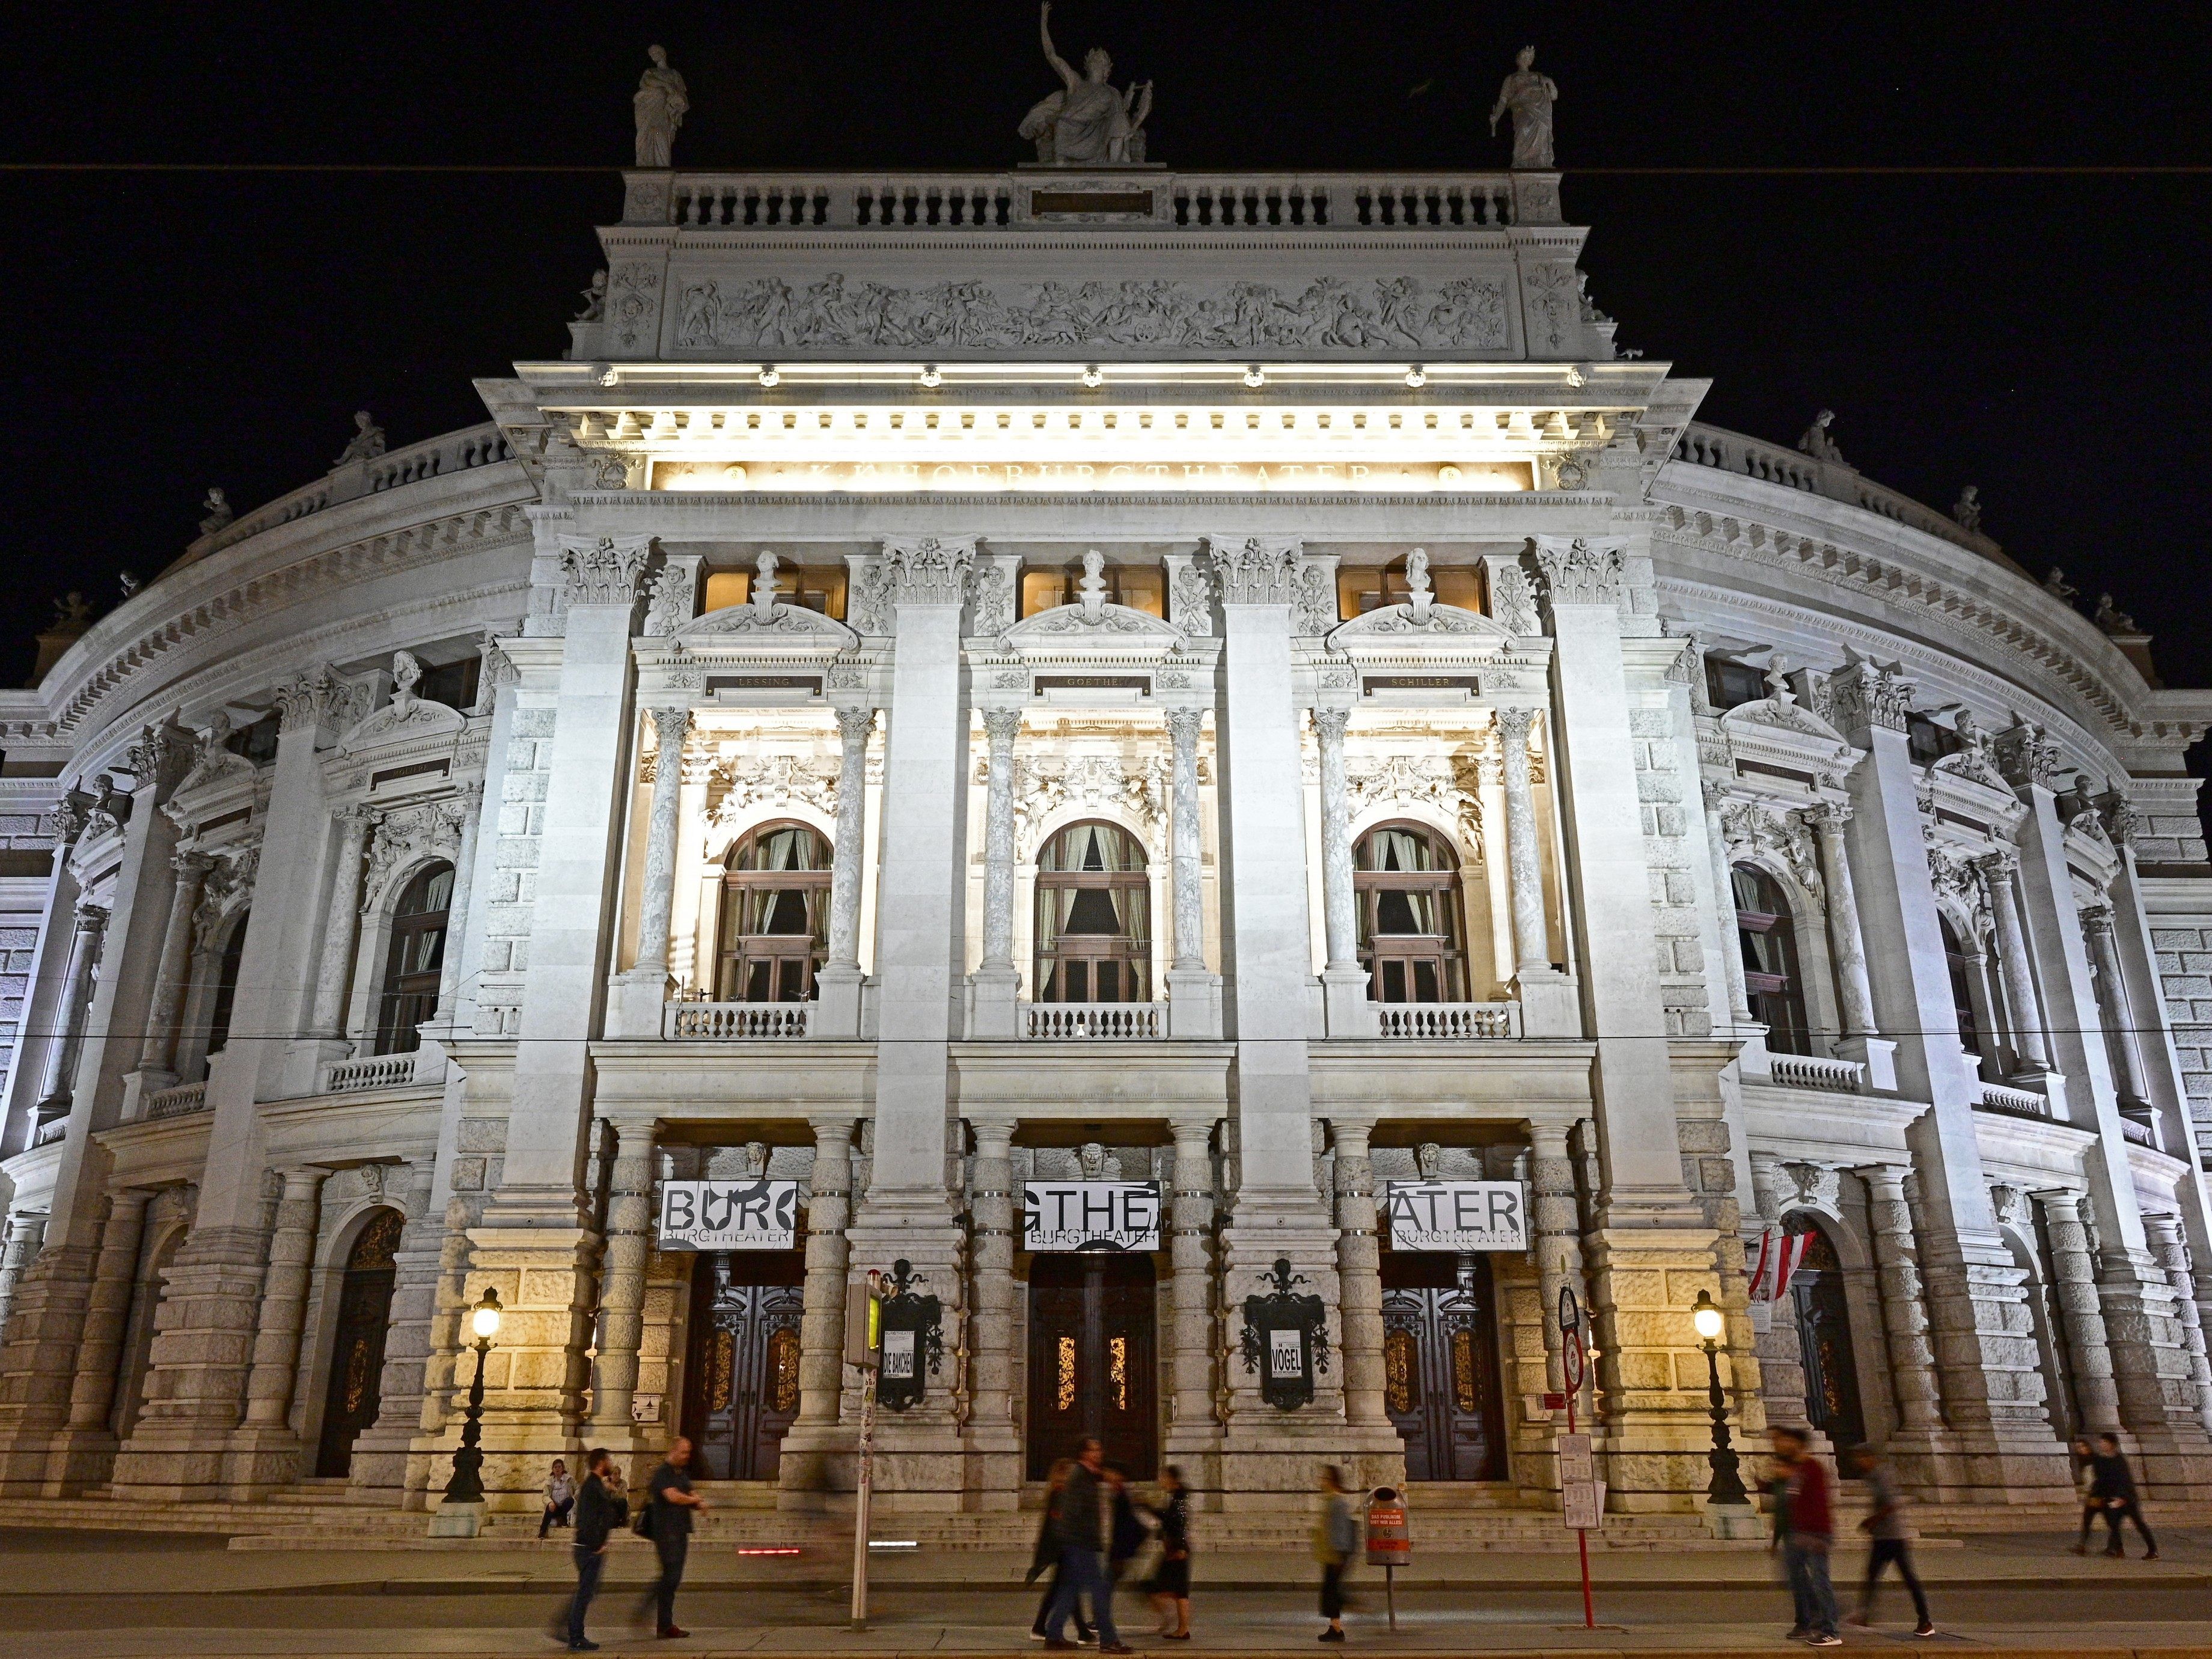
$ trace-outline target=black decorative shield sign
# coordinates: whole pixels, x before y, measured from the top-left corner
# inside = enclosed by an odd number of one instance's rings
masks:
[[[1288,1258],[1278,1258],[1267,1279],[1273,1290],[1246,1297],[1241,1352],[1246,1373],[1259,1376],[1261,1399],[1279,1410],[1294,1410],[1312,1401],[1317,1374],[1328,1370],[1329,1348],[1324,1304],[1318,1295],[1297,1293],[1293,1287],[1309,1281],[1292,1272]]]
[[[943,1353],[941,1304],[937,1296],[917,1293],[914,1287],[925,1282],[905,1258],[895,1261],[880,1308],[880,1362],[877,1376],[878,1403],[891,1411],[904,1411],[921,1402],[926,1395],[926,1376],[940,1372]]]

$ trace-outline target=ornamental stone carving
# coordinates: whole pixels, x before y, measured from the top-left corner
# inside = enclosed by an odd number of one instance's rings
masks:
[[[762,551],[756,559],[756,573],[747,602],[719,609],[683,624],[677,631],[679,639],[690,641],[714,637],[774,635],[781,642],[798,644],[827,644],[841,650],[857,643],[859,635],[845,625],[808,607],[779,601],[781,586],[775,574],[781,562],[774,552]]]
[[[1011,562],[992,562],[976,572],[974,579],[970,629],[977,635],[1002,635],[1016,623],[1016,594],[1017,567]]]
[[[320,665],[291,684],[279,689],[276,695],[280,717],[280,732],[289,732],[334,720],[343,707],[348,690],[328,664]]]
[[[1830,676],[1827,681],[1833,721],[1845,734],[1876,728],[1904,732],[1916,687],[1905,678],[1899,665],[1882,665],[1847,652],[1846,664]]]
[[[962,604],[975,552],[975,539],[925,537],[908,541],[885,541],[880,567],[888,575],[894,605],[956,605]]]
[[[170,794],[191,769],[197,746],[193,734],[170,719],[145,726],[139,738],[128,749],[122,765],[134,780],[134,793],[151,783],[157,785],[157,797]]]
[[[1817,906],[1825,907],[1826,895],[1813,835],[1796,813],[1779,811],[1762,802],[1730,799],[1721,808],[1723,838],[1732,857],[1781,863]]]
[[[1618,599],[1625,564],[1625,550],[1619,543],[1593,543],[1581,537],[1570,541],[1552,538],[1538,538],[1535,543],[1535,556],[1548,604],[1555,609],[1561,605],[1614,605]]]
[[[1297,599],[1293,618],[1297,631],[1305,635],[1325,635],[1339,623],[1340,612],[1333,573],[1320,564],[1302,562],[1296,576]]]
[[[1018,136],[1035,143],[1038,164],[1061,167],[1140,165],[1145,160],[1143,125],[1153,103],[1152,82],[1133,83],[1126,92],[1117,91],[1109,82],[1113,60],[1103,48],[1093,46],[1085,54],[1080,76],[1055,52],[1049,28],[1050,0],[1042,0],[1039,33],[1045,58],[1062,82],[1062,88],[1034,106],[1019,125]]]
[[[2015,725],[1991,739],[1990,750],[1994,762],[2005,781],[2015,788],[2033,786],[2056,791],[2061,756],[2057,745],[2044,737],[2039,727],[2029,720],[2016,718]]]
[[[1015,822],[1023,846],[1032,848],[1042,824],[1064,809],[1121,812],[1141,824],[1147,841],[1156,845],[1164,815],[1168,781],[1166,766],[1158,759],[1141,763],[1133,771],[1118,755],[1094,754],[1064,757],[1018,757],[1013,772]]]
[[[1300,603],[1301,542],[1297,538],[1223,536],[1206,538],[1206,548],[1224,603],[1233,605],[1297,605]]]
[[[1333,276],[1316,276],[1302,288],[1248,281],[1188,282],[1167,279],[1027,283],[962,279],[918,287],[854,281],[835,271],[802,288],[777,276],[692,282],[682,287],[675,343],[680,349],[994,349],[1104,346],[1242,352],[1265,349],[1346,356],[1505,349],[1509,343],[1505,283],[1502,277],[1461,276],[1432,286],[1412,275],[1355,282]]]
[[[2098,802],[2107,836],[2116,847],[2124,849],[2134,848],[2142,830],[2143,818],[2125,795],[2116,789],[2110,789]]]
[[[1350,757],[1346,765],[1348,811],[1354,820],[1376,807],[1425,807],[1455,822],[1469,863],[1480,864],[1483,852],[1480,763],[1474,755],[1418,757],[1400,754],[1382,757]]]
[[[710,792],[718,785],[723,791],[709,817],[716,827],[728,830],[759,806],[802,804],[834,818],[837,811],[839,762],[792,754],[753,754],[717,761],[709,775]],[[872,722],[872,711],[840,711],[841,727],[848,714],[866,730]]]
[[[648,637],[672,635],[692,620],[696,601],[696,587],[693,572],[688,564],[670,563],[651,580],[648,591],[650,595],[643,631]]]
[[[653,538],[648,535],[619,537],[604,536],[592,540],[564,538],[561,551],[564,603],[568,605],[628,605],[633,604],[650,555]]]
[[[1170,584],[1170,617],[1177,628],[1188,636],[1201,637],[1211,636],[1214,585],[1207,571],[1197,560],[1176,561]]]
[[[373,909],[381,902],[388,882],[398,872],[433,858],[457,859],[466,809],[457,799],[422,805],[383,814],[376,825],[363,890],[363,908]]]
[[[1516,563],[1500,563],[1492,567],[1490,582],[1491,615],[1498,624],[1516,637],[1535,636],[1542,631],[1534,591],[1526,572]]]

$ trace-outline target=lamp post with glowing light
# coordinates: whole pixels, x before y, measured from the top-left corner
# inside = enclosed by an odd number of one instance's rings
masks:
[[[1731,1446],[1723,1391],[1717,1369],[1717,1341],[1724,1328],[1724,1315],[1702,1287],[1692,1312],[1693,1324],[1708,1361],[1710,1407],[1711,1417],[1713,1447],[1708,1456],[1712,1473],[1707,1493],[1709,1505],[1749,1506],[1749,1498],[1740,1475],[1740,1457]]]
[[[476,1337],[477,1365],[466,1402],[461,1443],[453,1458],[453,1473],[442,1498],[449,1504],[482,1504],[485,1498],[480,1474],[484,1457],[480,1447],[485,1361],[500,1325],[502,1310],[495,1288],[488,1287],[471,1314],[471,1328]]]

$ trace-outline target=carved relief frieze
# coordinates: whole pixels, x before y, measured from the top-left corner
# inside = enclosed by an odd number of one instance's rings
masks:
[[[1721,811],[1723,838],[1732,857],[1781,865],[1816,905],[1825,908],[1826,896],[1814,836],[1801,815],[1762,800],[1731,797],[1725,799]]]
[[[1454,823],[1470,862],[1480,864],[1483,858],[1480,761],[1475,754],[1416,756],[1400,753],[1379,756],[1354,753],[1346,756],[1347,804],[1354,821],[1377,809],[1425,807]]]
[[[1135,821],[1157,854],[1165,817],[1170,781],[1168,763],[1164,756],[1132,763],[1113,753],[1046,754],[1018,755],[1013,775],[1015,821],[1018,842],[1031,853],[1044,823],[1066,809],[1116,812]]]

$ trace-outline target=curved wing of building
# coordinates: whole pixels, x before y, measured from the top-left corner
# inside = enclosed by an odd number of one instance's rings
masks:
[[[635,172],[571,350],[481,384],[489,425],[371,456],[210,532],[0,707],[11,1052],[0,1142],[0,1492],[174,1505],[342,1478],[404,1530],[441,1504],[480,1379],[489,1505],[535,1516],[546,1462],[603,1443],[635,1464],[682,1431],[714,1480],[774,1484],[789,1510],[851,1487],[864,1372],[843,1364],[846,1303],[883,1275],[878,1490],[921,1524],[1022,1532],[1020,1495],[1088,1434],[1140,1476],[1170,1462],[1255,1540],[1325,1460],[1376,1486],[1492,1482],[1488,1503],[1557,1523],[1559,1397],[1590,1349],[1585,1399],[1612,1509],[1655,1538],[1703,1523],[1714,1395],[1740,1442],[1776,1422],[1880,1445],[1926,1502],[2069,1502],[2069,1435],[2123,1432],[2154,1492],[2212,1492],[2200,1158],[2212,879],[2182,758],[2212,698],[2160,686],[2125,617],[2094,624],[1978,533],[1853,471],[1820,425],[1793,450],[1697,423],[1704,384],[1615,349],[1549,173],[1226,175],[1066,166],[994,176]],[[1692,1328],[1701,1294],[1723,1310],[1722,1367]],[[502,1318],[479,1345],[465,1316],[491,1291]]]

